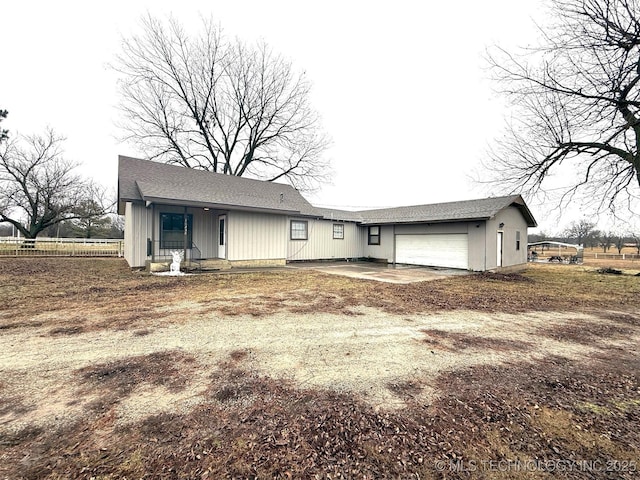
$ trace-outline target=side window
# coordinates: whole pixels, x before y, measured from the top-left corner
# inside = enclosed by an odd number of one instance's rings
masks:
[[[370,226],[368,229],[368,244],[371,245],[380,245],[380,226]]]
[[[517,251],[520,250],[520,242],[521,244],[520,235],[520,231],[516,231],[516,249]]]
[[[306,221],[291,220],[290,227],[290,240],[308,240],[308,222]]]
[[[333,239],[344,239],[344,224],[333,224]]]

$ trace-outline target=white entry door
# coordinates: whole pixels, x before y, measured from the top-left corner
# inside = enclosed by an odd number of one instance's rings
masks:
[[[227,238],[226,219],[226,215],[218,215],[218,258],[226,259],[226,243]]]
[[[497,252],[496,250],[497,258],[497,264],[496,262],[497,267],[502,267],[503,261],[503,232],[497,232]]]
[[[398,234],[396,237],[396,262],[409,264],[455,268],[464,269],[468,269],[468,234],[436,234],[402,235]]]

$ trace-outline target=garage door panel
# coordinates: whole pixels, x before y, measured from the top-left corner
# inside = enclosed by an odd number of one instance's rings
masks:
[[[468,234],[431,234],[429,235],[396,235],[396,262],[409,264],[435,266],[454,268],[468,269]]]

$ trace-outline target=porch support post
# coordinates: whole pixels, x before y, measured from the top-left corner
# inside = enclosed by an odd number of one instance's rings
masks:
[[[184,218],[183,239],[183,258],[186,263],[187,259],[187,252],[188,230],[188,225],[187,208],[185,205],[184,209],[184,213],[183,218]]]
[[[155,240],[156,234],[155,236],[156,227],[155,208],[155,204],[154,202],[151,206],[152,223],[151,234],[151,262],[155,264]]]

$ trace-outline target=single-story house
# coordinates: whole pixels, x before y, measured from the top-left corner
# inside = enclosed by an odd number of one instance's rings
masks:
[[[171,250],[184,251],[187,260],[217,259],[232,267],[275,266],[297,261],[335,259],[373,259],[390,263],[410,264],[463,269],[475,271],[518,269],[527,263],[527,227],[536,227],[536,222],[521,196],[517,195],[445,203],[359,211],[346,211],[313,207],[296,189],[287,185],[214,173],[128,157],[119,156],[118,211],[125,216],[125,259],[131,267],[148,267],[153,263],[169,261]]]

